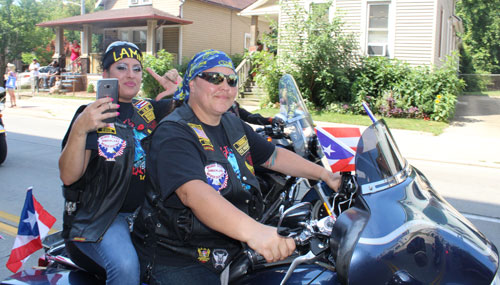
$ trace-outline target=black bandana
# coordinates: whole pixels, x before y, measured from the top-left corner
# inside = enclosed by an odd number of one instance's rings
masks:
[[[124,58],[133,58],[138,60],[142,65],[142,60],[143,58],[142,53],[136,45],[132,43],[128,42],[121,41],[117,41],[110,44],[108,47],[102,60],[102,66],[103,70],[107,69],[114,63]]]

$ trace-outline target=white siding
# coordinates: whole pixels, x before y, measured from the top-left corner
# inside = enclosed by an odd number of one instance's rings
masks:
[[[418,1],[412,0],[399,0],[395,2],[395,14],[394,57],[398,59],[403,60],[413,65],[424,65],[432,63],[433,42],[435,13],[434,10],[435,5],[434,0],[422,0]]]
[[[344,28],[345,32],[354,33],[359,35],[362,30],[361,24],[362,6],[361,0],[336,0],[334,6],[335,4],[335,15],[340,16],[344,24]]]
[[[291,50],[287,48],[289,43],[299,36],[288,31],[287,32],[286,26],[294,23],[294,17],[297,13],[296,7],[301,7],[303,8],[305,4],[305,0],[281,0],[280,3],[279,24],[278,47],[278,54],[285,54]]]

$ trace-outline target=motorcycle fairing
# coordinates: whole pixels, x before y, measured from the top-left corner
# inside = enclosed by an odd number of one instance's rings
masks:
[[[432,187],[421,173],[412,167],[410,173],[404,182],[385,190],[361,196],[371,211],[368,219],[365,226],[353,250],[347,272],[343,271],[337,260],[339,280],[351,284],[386,284],[398,270],[405,270],[418,282],[425,284],[448,284],[452,283],[469,284],[490,284],[498,268],[499,259],[497,249],[465,218],[442,198]],[[339,218],[343,215],[350,213],[346,211]]]
[[[289,280],[285,284],[290,285],[319,284],[331,285],[340,284],[337,280],[337,273],[321,267],[317,265],[302,265],[296,268]],[[264,270],[258,271],[253,274],[248,274],[235,282],[230,284],[248,285],[253,284],[280,284],[288,269],[289,265],[282,265],[284,266],[279,266],[267,268]]]

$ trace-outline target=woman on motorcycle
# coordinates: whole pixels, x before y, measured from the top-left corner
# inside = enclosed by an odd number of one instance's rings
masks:
[[[214,50],[206,50],[195,55],[188,65],[184,78],[173,99],[185,101],[161,123],[147,142],[148,150],[147,166],[150,176],[144,204],[140,210],[134,230],[133,238],[140,258],[144,281],[153,284],[221,284],[220,275],[240,250],[242,241],[258,252],[269,262],[281,260],[289,256],[296,249],[293,239],[279,237],[276,228],[258,223],[255,219],[262,208],[259,184],[254,174],[252,165],[256,164],[291,175],[324,180],[335,190],[340,185],[339,176],[284,149],[276,147],[256,134],[251,127],[227,112],[233,103],[237,94],[237,78],[232,61],[225,53]]]
[[[171,100],[154,101],[134,98],[140,90],[142,79],[142,54],[136,45],[128,42],[115,42],[109,45],[102,59],[103,78],[118,78],[118,102],[113,102],[109,97],[101,98],[90,104],[81,106],[77,111],[62,143],[63,149],[59,160],[60,178],[64,184],[63,191],[66,200],[64,216],[63,233],[69,254],[74,262],[92,272],[103,273],[91,262],[86,262],[89,258],[106,271],[107,284],[139,284],[139,264],[137,255],[130,239],[129,222],[134,212],[143,201],[146,170],[145,165],[145,154],[140,144],[140,140],[152,132],[161,118],[170,109]],[[166,80],[162,84],[173,93],[175,85]],[[114,123],[108,124],[102,121],[108,118],[115,118]],[[110,113],[106,110],[117,110]]]

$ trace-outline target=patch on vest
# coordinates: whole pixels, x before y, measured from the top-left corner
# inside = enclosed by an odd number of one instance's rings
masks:
[[[102,133],[111,134],[116,134],[116,129],[114,123],[109,123],[111,124],[107,124],[106,127],[101,128],[97,129],[97,133],[102,134]]]
[[[137,113],[144,119],[146,123],[148,123],[154,120],[155,118],[153,107],[148,101],[144,100],[138,100],[134,105],[134,106],[138,111]]]
[[[206,248],[198,248],[197,250],[198,254],[198,258],[197,258],[200,262],[205,263],[209,261],[210,259],[210,249]]]
[[[247,151],[248,153],[249,147],[250,149],[249,144],[247,137],[245,135],[232,145],[234,146],[234,147],[240,155],[240,156],[244,156]]]
[[[194,124],[190,123],[187,124],[194,130],[194,131],[198,137],[199,140],[203,148],[206,150],[214,151],[214,148],[210,140],[204,131],[201,125]]]
[[[105,135],[98,138],[98,154],[103,157],[108,161],[115,161],[115,158],[122,155],[124,150],[126,147],[126,141],[116,136],[110,135]]]
[[[216,163],[212,163],[212,164],[205,166],[205,172],[207,179],[208,184],[213,187],[216,191],[219,191],[227,187],[228,179],[228,174],[226,170],[222,167],[222,165]]]
[[[223,269],[225,268],[227,259],[229,254],[228,254],[227,250],[223,249],[214,249],[213,252],[213,264],[216,270],[217,269]]]

